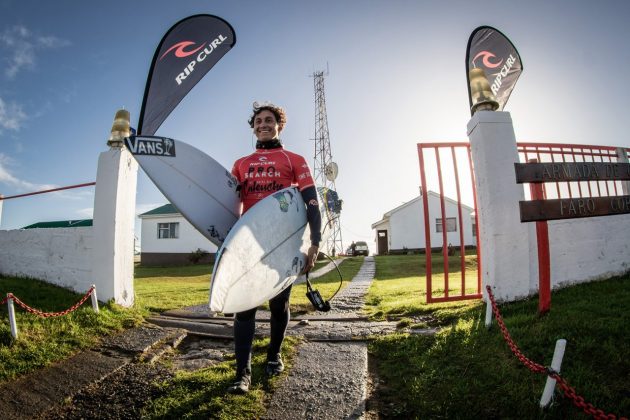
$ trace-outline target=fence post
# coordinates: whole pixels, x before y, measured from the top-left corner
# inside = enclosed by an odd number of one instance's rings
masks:
[[[514,179],[514,163],[520,161],[511,116],[506,112],[476,111],[468,124],[468,133],[474,167],[482,261],[482,285],[493,285],[496,299],[509,301],[528,296],[530,292],[529,241],[529,228],[520,222],[519,201],[524,200],[523,188],[510,180]]]
[[[133,257],[136,193],[138,164],[122,143],[124,135],[129,135],[129,116],[126,112],[126,131],[122,130],[125,111],[118,111],[112,129],[112,137],[108,143],[112,147],[99,155],[94,202],[93,233],[94,241],[93,252],[92,279],[97,286],[102,299],[106,301],[112,298],[117,304],[127,307],[133,306],[134,300],[133,270],[134,266]]]
[[[617,155],[617,161],[620,163],[630,163],[625,149],[621,147],[620,147],[616,149]],[[623,195],[630,195],[630,181],[621,181]],[[0,204],[1,206],[1,202],[0,200]]]
[[[99,312],[99,307],[97,297],[96,287],[93,283],[92,287],[93,289],[91,295],[91,301],[94,312],[98,314]]]
[[[555,372],[560,373],[562,361],[566,346],[566,340],[564,339],[557,340],[552,360],[551,367]],[[549,376],[548,375],[547,380],[540,402],[540,407],[543,408],[547,407],[551,400],[556,383],[556,379]]]
[[[551,300],[550,250],[548,230],[548,225],[547,221],[535,221],[536,229],[539,282],[539,298],[538,313],[541,315],[546,313],[550,310]],[[545,200],[543,188],[543,184],[539,183],[530,183],[531,200]],[[537,163],[538,159],[529,159],[528,163]]]
[[[11,334],[15,340],[18,336],[18,331],[15,316],[13,299],[11,294],[7,294],[7,298],[8,312],[10,324]]]
[[[486,296],[486,307],[485,324],[486,328],[490,328],[490,327],[492,323],[492,315],[493,315],[492,311],[492,307],[490,299]]]

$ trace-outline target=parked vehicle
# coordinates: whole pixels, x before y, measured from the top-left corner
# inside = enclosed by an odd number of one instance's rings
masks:
[[[354,255],[361,255],[368,256],[369,254],[369,249],[367,243],[362,241],[358,241],[355,245]]]

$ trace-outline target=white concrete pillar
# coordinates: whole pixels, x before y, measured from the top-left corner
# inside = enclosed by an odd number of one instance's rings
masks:
[[[468,123],[468,131],[474,168],[477,193],[479,225],[481,245],[481,255],[482,283],[484,295],[486,285],[490,285],[497,300],[510,301],[528,296],[530,287],[530,261],[529,232],[527,224],[520,222],[519,201],[525,199],[522,185],[516,183],[515,176],[514,163],[519,161],[514,131],[510,114],[506,112],[477,111]]]
[[[93,281],[101,299],[107,301],[113,298],[116,303],[126,307],[132,306],[134,302],[133,276],[134,268],[134,230],[137,176],[138,164],[128,150],[123,147],[113,147],[99,156],[95,191],[93,233]]]

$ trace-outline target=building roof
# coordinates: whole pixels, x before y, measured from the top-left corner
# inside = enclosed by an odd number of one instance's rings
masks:
[[[387,212],[383,215],[382,219],[372,224],[372,230],[378,225],[388,221],[392,213],[396,212],[422,199],[422,195],[419,195],[411,200],[402,204],[395,208]],[[427,192],[427,196],[432,196],[435,198],[439,199],[440,195],[434,191],[428,190]],[[449,202],[452,204],[456,205],[459,203],[457,201],[444,195],[445,202]],[[462,203],[461,202],[461,207],[466,210],[470,213],[474,213],[474,209]]]
[[[174,205],[173,205],[169,203],[151,210],[139,215],[139,217],[155,215],[179,214],[181,213],[176,209]]]
[[[38,222],[24,227],[21,229],[49,228],[57,228],[80,227],[86,227],[93,226],[93,219],[85,219],[83,220],[74,220],[60,221]]]

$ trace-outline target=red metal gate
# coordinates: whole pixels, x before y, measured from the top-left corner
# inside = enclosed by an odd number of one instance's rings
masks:
[[[630,148],[619,148],[612,146],[582,145],[574,144],[531,143],[517,142],[520,161],[524,163],[534,158],[539,162],[620,162],[627,161]],[[544,199],[565,198],[581,198],[611,196],[620,195],[622,190],[622,181],[574,181],[572,182],[561,182],[542,184],[543,188]],[[528,195],[528,188],[524,192]]]
[[[473,167],[469,143],[421,143],[417,144],[420,169],[423,206],[426,258],[426,289],[427,303],[432,303],[481,298],[481,277],[482,269],[481,240],[479,230]],[[608,146],[518,142],[517,146],[520,162],[526,162],[533,158],[540,162],[627,162],[630,154],[630,148],[619,148]],[[595,197],[620,195],[624,187],[621,181],[582,181],[580,182],[559,182],[543,185],[543,195],[544,199],[555,198]],[[464,196],[472,197],[472,206],[474,210],[474,232],[476,236],[476,250],[470,257],[476,255],[477,263],[476,282],[466,276],[466,248],[464,238],[462,203]],[[449,273],[449,253],[447,237],[446,200],[456,202],[459,233],[459,271]],[[438,189],[439,211],[430,212],[429,197],[431,192],[427,178],[427,173],[435,175],[430,179],[433,188]],[[436,232],[438,224],[437,220],[441,220],[441,241],[432,244],[430,220],[432,216],[436,218]],[[431,250],[440,251],[443,261],[443,275],[436,271],[433,262],[434,257]],[[458,275],[461,281],[457,284],[449,279],[450,275]],[[449,200],[446,191],[449,187],[455,198]],[[524,188],[527,199],[531,194],[529,188]],[[461,174],[470,174],[464,178]],[[444,179],[449,181],[445,186]]]
[[[423,208],[426,258],[426,289],[427,303],[431,303],[481,298],[481,267],[480,242],[473,168],[469,143],[422,143],[417,145],[420,168]],[[463,196],[467,196],[474,210],[474,224],[472,233],[476,238],[473,255],[468,255],[470,261],[476,257],[477,275],[472,279],[466,276],[467,259],[462,204]],[[449,273],[449,254],[455,250],[449,246],[448,237],[449,224],[446,215],[446,200],[456,203],[457,211],[455,230],[459,230],[459,272]],[[427,182],[427,175],[430,171],[437,175],[431,180],[437,183],[439,202],[439,218],[436,218],[436,234],[441,223],[441,243],[432,243],[429,197],[432,193]],[[443,274],[438,273],[434,280],[433,258],[431,250],[436,248],[441,251],[443,262]],[[446,187],[452,190],[454,198],[448,199],[445,192],[444,175],[448,176],[450,181]],[[459,282],[450,280],[449,274],[460,276]]]

